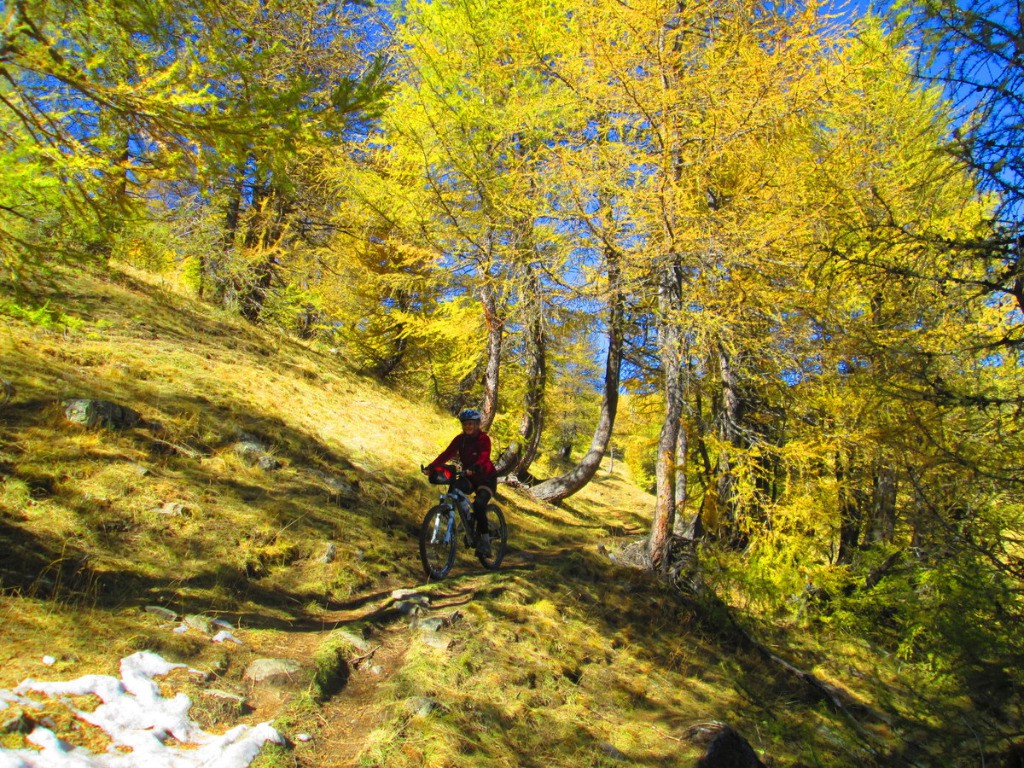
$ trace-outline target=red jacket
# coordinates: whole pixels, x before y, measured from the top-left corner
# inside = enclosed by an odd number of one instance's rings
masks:
[[[473,469],[471,480],[474,486],[485,485],[491,485],[496,477],[495,468],[490,458],[491,444],[489,436],[483,432],[477,432],[473,437],[463,433],[456,436],[445,450],[432,462],[430,466],[439,466],[457,456],[464,470]]]

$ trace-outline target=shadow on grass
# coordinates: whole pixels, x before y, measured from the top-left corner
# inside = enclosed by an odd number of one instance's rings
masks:
[[[768,660],[763,652],[733,620],[727,608],[713,598],[680,594],[649,574],[616,565],[599,555],[581,550],[567,549],[535,554],[536,571],[529,580],[537,594],[562,595],[558,602],[569,606],[615,645],[627,643],[632,654],[660,669],[680,675],[698,674],[700,685],[711,683],[740,694],[740,705],[706,699],[706,719],[728,721],[757,745],[756,735],[765,728],[770,736],[769,752],[814,763],[815,755],[831,755],[825,764],[870,766],[899,765],[922,758],[923,751],[893,738],[893,731],[910,730],[944,742],[943,733],[922,719],[906,718],[890,711],[879,720],[877,710],[848,690],[841,691],[846,704],[845,711],[836,711],[807,680]],[[640,679],[619,685],[618,691],[634,709],[662,724],[671,739],[693,722],[680,722],[679,714],[648,695],[646,681]],[[512,613],[496,605],[490,607],[496,617],[511,624],[523,623]],[[790,662],[813,664],[813,660],[795,658]],[[708,670],[714,670],[718,680],[708,680]],[[848,751],[844,758],[835,754],[837,749]],[[568,677],[584,676],[585,668]]]

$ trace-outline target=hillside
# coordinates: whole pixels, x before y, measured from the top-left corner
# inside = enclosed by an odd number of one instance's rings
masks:
[[[607,556],[646,527],[654,500],[630,484],[620,464],[559,507],[538,504],[514,489],[499,490],[510,527],[510,553],[500,571],[488,573],[463,552],[448,580],[425,585],[415,545],[419,522],[435,496],[417,470],[456,430],[451,418],[352,373],[332,351],[252,327],[135,273],[116,272],[110,277],[63,273],[7,306],[0,341],[0,374],[16,391],[0,412],[0,690],[29,679],[68,680],[92,673],[115,675],[120,658],[147,649],[205,674],[170,674],[162,686],[193,698],[193,718],[211,732],[271,720],[291,743],[264,749],[255,766],[468,766],[693,765],[704,749],[687,729],[710,720],[728,722],[749,740],[763,761],[779,766],[942,764],[942,722],[933,715],[951,702],[920,702],[912,676],[893,659],[851,639],[764,625],[758,646],[712,600],[679,594]],[[72,398],[100,398],[137,410],[145,423],[125,430],[87,429],[67,422],[64,403]],[[263,657],[291,659],[303,665],[292,686],[256,688],[242,677],[251,660]],[[108,742],[54,707],[51,717],[59,736],[98,751]],[[214,643],[202,628],[173,631],[182,616],[225,620],[241,643]],[[28,746],[16,727],[0,734],[5,750]],[[834,700],[796,673],[801,669],[838,691]],[[246,442],[266,447],[264,467],[245,454]],[[213,689],[244,697],[245,703],[226,707]],[[443,619],[441,632],[423,632],[424,618]],[[763,653],[767,646],[799,670],[787,669]]]

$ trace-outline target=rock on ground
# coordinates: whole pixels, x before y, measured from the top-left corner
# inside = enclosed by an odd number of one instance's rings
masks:
[[[83,399],[79,398],[64,401],[65,416],[68,421],[90,428],[129,429],[139,426],[144,423],[140,414],[130,408],[109,401],[94,399]]]
[[[301,666],[298,662],[288,659],[255,659],[247,668],[244,674],[244,678],[258,685],[282,686],[295,682]]]

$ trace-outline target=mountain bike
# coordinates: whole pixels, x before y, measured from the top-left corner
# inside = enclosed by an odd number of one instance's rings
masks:
[[[493,570],[499,567],[506,553],[507,539],[507,527],[502,511],[495,504],[487,504],[486,511],[490,549],[489,553],[481,552],[478,548],[479,541],[472,513],[471,498],[464,492],[452,485],[464,476],[454,467],[448,465],[429,470],[428,481],[435,485],[449,485],[448,491],[440,495],[439,503],[428,511],[421,526],[419,544],[421,560],[428,577],[438,579],[444,578],[450,571],[454,563],[458,539],[462,536],[465,545],[475,551],[479,560],[484,567]]]

